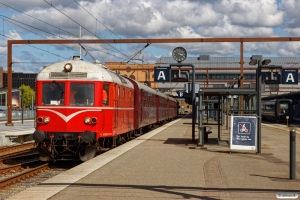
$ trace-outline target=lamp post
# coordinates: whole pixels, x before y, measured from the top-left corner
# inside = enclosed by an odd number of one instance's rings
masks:
[[[31,93],[31,114],[30,114],[32,118],[33,116],[33,109],[34,111],[33,106],[33,93]]]
[[[195,130],[196,114],[196,105],[195,88],[195,68],[193,64],[185,63],[177,63],[175,64],[169,64],[170,68],[173,66],[180,67],[184,66],[188,67],[192,67],[192,141],[195,142]]]
[[[290,134],[290,179],[296,179],[296,148],[296,134],[297,126],[291,125],[289,126]]]
[[[22,125],[23,123],[23,117],[24,103],[24,90],[22,87],[21,92],[21,100],[22,114]]]
[[[266,59],[262,61],[262,55],[252,55],[252,56],[250,59],[249,65],[258,65],[256,71],[256,88],[257,96],[256,94],[257,104],[257,108],[256,106],[257,114],[257,153],[261,153],[261,81],[262,83],[261,76],[261,71],[262,65],[268,65],[271,61],[270,59]]]
[[[31,93],[31,108],[33,111],[33,93]]]

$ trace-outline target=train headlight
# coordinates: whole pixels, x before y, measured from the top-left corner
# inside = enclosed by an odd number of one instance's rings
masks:
[[[43,123],[43,118],[42,117],[38,117],[37,120],[38,123]]]
[[[43,121],[45,122],[43,123],[49,123],[50,122],[50,118],[49,117],[45,117]]]
[[[66,63],[64,66],[64,70],[68,72],[71,72],[72,70],[72,64],[70,63]]]
[[[98,118],[94,117],[91,119],[91,123],[94,124],[96,124],[98,120],[96,119]]]
[[[92,120],[88,117],[87,116],[84,120],[85,125],[86,124],[89,124],[91,121]]]

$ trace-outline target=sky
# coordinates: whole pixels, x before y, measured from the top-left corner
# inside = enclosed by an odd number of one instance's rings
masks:
[[[240,37],[300,37],[300,3],[296,0],[89,0],[85,1],[69,0],[0,0],[0,66],[7,70],[7,40],[61,39],[123,39],[146,38],[221,38]],[[79,44],[55,45],[13,45],[13,72],[38,73],[45,66],[55,62],[69,59],[76,55],[81,55],[82,59],[91,62],[98,60],[103,64],[107,62],[121,62],[151,64],[155,63],[158,58],[171,56],[172,50],[178,46],[184,47],[188,53],[188,57],[197,57],[204,54],[213,57],[239,57],[239,43],[167,43],[163,44],[151,44],[144,49],[145,44],[84,44],[81,49]],[[244,43],[244,56],[259,55],[275,57],[298,57],[300,53],[300,42],[273,42],[271,43]]]

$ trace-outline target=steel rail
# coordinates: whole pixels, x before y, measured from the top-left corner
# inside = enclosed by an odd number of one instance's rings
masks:
[[[40,159],[35,159],[37,160],[34,160],[18,164],[14,165],[8,166],[5,167],[0,169],[0,174],[4,174],[11,171],[16,170],[18,170],[26,167],[27,166],[37,162],[41,162]]]
[[[0,188],[4,188],[5,187],[13,184],[17,182],[19,182],[23,180],[33,176],[44,170],[49,168],[48,164],[44,164],[44,165],[39,166],[35,168],[29,170],[13,176],[11,177],[6,178],[0,181]]]
[[[35,146],[35,142],[32,142],[28,143],[24,143],[19,145],[15,145],[3,147],[0,148],[0,158],[2,158],[6,157],[7,154],[11,154],[11,152],[18,150],[22,150],[32,148],[36,147]]]

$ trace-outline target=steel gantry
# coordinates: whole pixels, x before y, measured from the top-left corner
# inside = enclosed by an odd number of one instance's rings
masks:
[[[12,46],[18,44],[79,44],[88,44],[86,43],[95,44],[117,44],[140,43],[148,44],[157,43],[221,43],[225,42],[236,43],[240,43],[240,75],[243,76],[243,69],[244,71],[243,64],[244,64],[243,57],[243,44],[246,42],[295,42],[300,41],[300,37],[262,37],[260,38],[162,38],[140,39],[92,39],[82,40],[78,39],[74,40],[69,40],[65,39],[61,40],[53,39],[55,40],[8,40],[7,45],[7,71],[8,75],[7,82],[8,80],[7,87],[7,121],[6,125],[10,125],[13,126],[12,119],[12,64],[13,66],[12,57]],[[243,88],[243,80],[241,80],[241,85]]]

